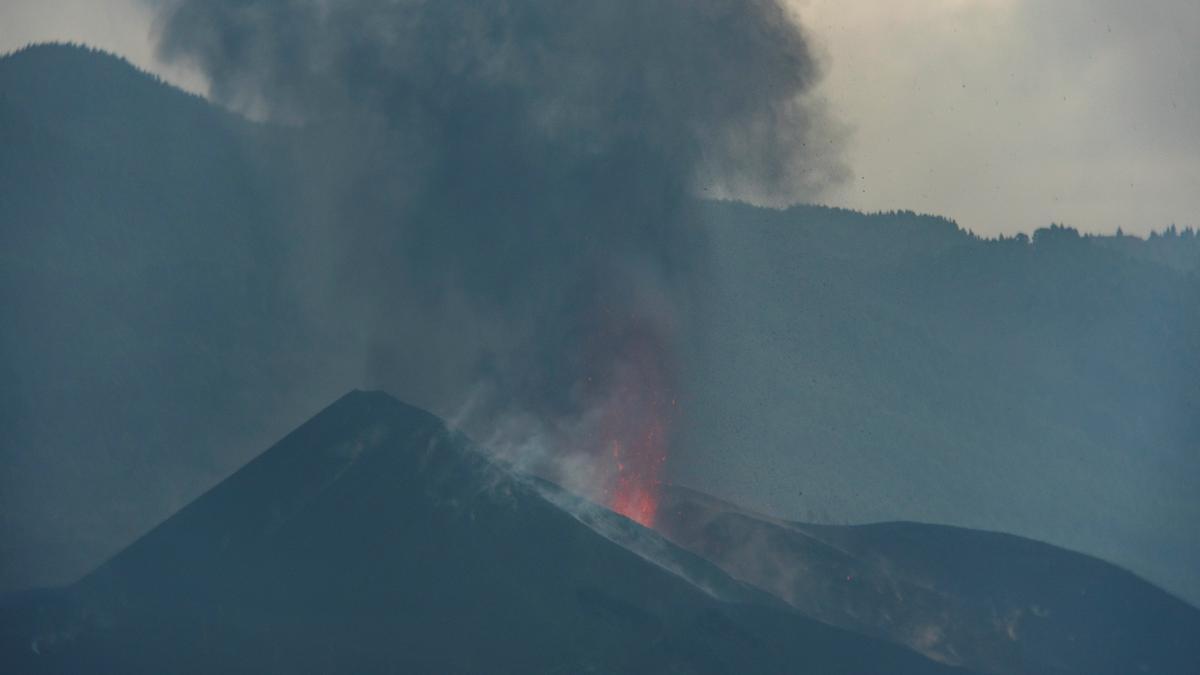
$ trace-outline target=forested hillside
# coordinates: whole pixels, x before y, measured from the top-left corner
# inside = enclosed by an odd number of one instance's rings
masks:
[[[1190,496],[1200,469],[1200,263],[1191,232],[1150,239],[1080,236],[1074,229],[1057,226],[1002,241],[976,238],[943,219],[903,213],[869,215],[811,207],[772,211],[734,204],[714,204],[709,215],[720,267],[714,277],[705,370],[694,372],[694,397],[681,451],[702,460],[680,463],[679,479],[712,491],[721,489],[712,477],[721,476],[730,495],[790,517],[859,522],[899,517],[1018,532],[1107,557],[1200,597],[1192,570],[1200,563],[1200,543],[1189,524],[1200,517]],[[738,461],[754,452],[754,466]]]

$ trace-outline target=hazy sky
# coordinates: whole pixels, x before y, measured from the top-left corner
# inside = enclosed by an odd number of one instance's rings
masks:
[[[1200,226],[1200,2],[1193,0],[909,0],[789,0],[825,53],[827,73],[821,92],[844,124],[855,181],[829,193],[823,202],[866,210],[909,209],[946,215],[979,233],[1027,231],[1056,220],[1090,231],[1145,232],[1171,223]],[[204,90],[201,78],[177,68],[165,68],[154,61],[152,16],[142,0],[5,0],[0,6],[0,52],[35,41],[74,40],[108,49],[193,90]]]

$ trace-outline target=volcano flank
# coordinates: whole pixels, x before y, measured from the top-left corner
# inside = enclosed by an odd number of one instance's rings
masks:
[[[10,597],[4,602],[2,660],[15,672],[358,672],[710,672],[933,673],[954,671],[907,650],[804,618],[785,604],[732,580],[708,564],[628,520],[491,460],[433,416],[380,393],[351,392],[76,584],[61,590]]]

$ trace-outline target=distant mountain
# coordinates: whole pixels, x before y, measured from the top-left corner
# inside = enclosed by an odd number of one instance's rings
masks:
[[[730,203],[712,203],[705,218],[718,257],[703,314],[703,342],[687,371],[686,420],[672,458],[671,480],[789,519],[833,523],[903,520],[944,523],[1020,534],[1103,557],[1200,604],[1200,504],[1195,488],[1200,469],[1200,259],[1193,234],[1145,239],[1085,236],[1062,226],[1041,228],[1030,237],[984,241],[944,219],[902,212],[871,215],[807,206],[775,211]]]
[[[1028,238],[984,241],[946,219],[903,212],[870,214],[811,206],[779,210],[708,201],[699,230],[711,238],[714,259],[690,353],[680,358],[685,385],[666,472],[671,479],[788,519],[837,523],[905,519],[1019,533],[1111,560],[1200,604],[1200,501],[1194,497],[1200,457],[1200,249],[1190,230],[1170,230],[1151,239],[1080,236],[1068,227],[1043,228]],[[407,343],[430,327],[415,325],[381,344],[367,343],[360,329],[380,315],[404,312],[388,300],[398,267],[386,246],[360,245],[378,254],[338,267],[325,259],[343,253],[314,222],[300,167],[318,163],[322,178],[345,176],[335,159],[360,150],[325,152],[319,132],[249,122],[141,73],[119,58],[83,48],[44,44],[0,58],[0,460],[0,589],[14,589],[72,581],[244,463],[263,447],[347,388],[379,386],[446,416],[461,402],[462,388],[406,376],[403,367],[379,377],[376,364],[427,358]],[[354,212],[379,225],[403,179],[355,183]]]
[[[271,175],[260,163],[263,129],[159,81],[114,56],[78,47],[43,45],[0,58],[0,380],[0,588],[57,582],[76,577],[206,488],[333,396],[295,401],[313,366],[297,358],[303,338],[294,331],[300,309],[281,278],[287,236]]]
[[[938,661],[996,674],[1049,673],[1108,674],[1200,672],[1200,611],[1117,567],[1083,555],[1011,535],[915,523],[888,523],[860,526],[820,526],[779,520],[756,514],[689,489],[674,486],[664,489],[655,527],[671,541],[711,561],[731,575],[779,597],[806,615],[834,625],[903,644]]]
[[[347,395],[84,579],[61,592],[10,597],[3,610],[1,661],[13,673],[214,673],[398,672],[895,673],[959,673],[903,649],[815,622],[745,587],[632,523],[495,464],[431,415],[376,392]],[[645,538],[655,551],[653,561],[614,542],[611,537]]]

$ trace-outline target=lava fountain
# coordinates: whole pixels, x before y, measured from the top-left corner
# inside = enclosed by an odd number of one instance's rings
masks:
[[[555,380],[535,380],[535,391],[568,391],[569,406],[532,407],[530,413],[507,411],[491,422],[485,446],[506,462],[601,505],[647,527],[654,527],[670,442],[670,431],[677,412],[673,341],[668,312],[631,311],[628,304],[619,312],[601,303],[591,303],[600,311],[584,311],[586,318],[574,326],[588,337],[577,341],[569,336],[563,341],[573,348],[563,350],[544,372]],[[459,417],[468,420],[472,410]]]
[[[647,527],[653,527],[658,507],[660,488],[669,445],[668,433],[676,410],[671,370],[665,341],[646,322],[630,322],[614,335],[609,335],[616,346],[615,358],[609,360],[612,369],[606,375],[606,393],[598,433],[601,446],[597,459],[601,472],[606,478],[601,497],[611,509]]]

